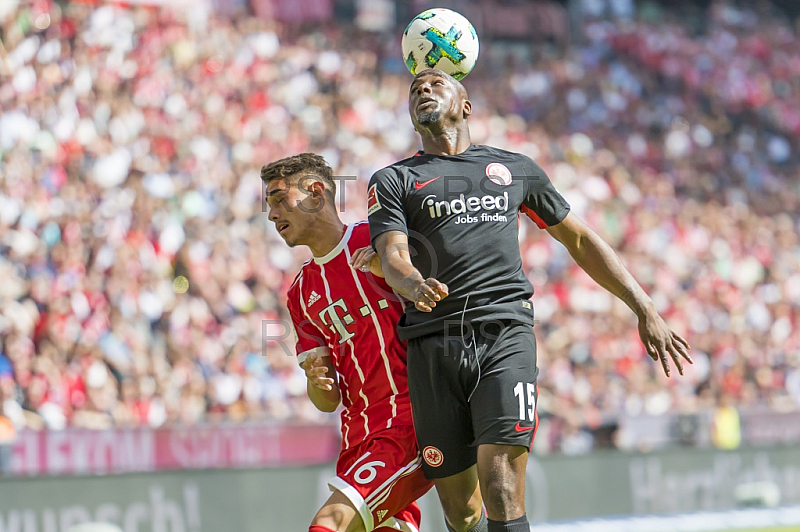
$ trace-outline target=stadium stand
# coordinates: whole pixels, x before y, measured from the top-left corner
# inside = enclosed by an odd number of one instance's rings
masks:
[[[200,13],[184,16],[166,9],[14,1],[0,11],[0,279],[0,412],[18,429],[105,428],[270,420],[330,423],[305,398],[305,376],[274,336],[281,336],[285,292],[306,255],[288,250],[263,215],[259,166],[279,157],[304,151],[321,152],[342,177],[341,211],[348,223],[366,216],[366,183],[373,171],[419,149],[405,106],[409,77],[396,51],[399,41],[333,22],[312,29],[256,18]],[[791,21],[716,1],[703,32],[690,32],[677,22],[682,14],[652,8],[641,20],[587,16],[577,40],[563,32],[523,54],[517,41],[486,44],[484,59],[465,82],[474,103],[473,140],[529,154],[541,164],[577,212],[614,246],[672,325],[693,344],[695,364],[684,378],[665,380],[646,356],[629,310],[593,285],[557,244],[523,222],[521,245],[526,271],[535,286],[541,374],[539,452],[584,453],[599,445],[637,447],[637,439],[616,428],[626,416],[677,414],[706,423],[722,405],[794,412],[800,408],[800,190],[797,138],[800,133],[800,43]],[[188,292],[173,282],[178,275],[188,278]]]

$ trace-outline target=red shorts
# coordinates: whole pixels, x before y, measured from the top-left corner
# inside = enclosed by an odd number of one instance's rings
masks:
[[[362,517],[367,532],[380,528],[387,527],[410,532],[417,532],[420,524],[420,511],[415,501],[429,490],[433,484],[424,477],[414,431],[411,427],[397,427],[379,433],[359,445],[342,451],[336,466],[337,475],[328,484],[331,490],[339,490],[351,501]]]

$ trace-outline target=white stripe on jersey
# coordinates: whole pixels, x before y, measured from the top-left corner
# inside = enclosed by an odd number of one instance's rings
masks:
[[[418,465],[411,469],[406,471],[399,477],[394,480],[389,487],[387,487],[382,495],[368,504],[368,508],[372,511],[376,510],[378,506],[382,504],[391,496],[391,492],[395,485],[402,479],[410,475],[422,466]]]
[[[323,339],[326,336],[323,331],[319,329],[315,322],[307,311],[306,304],[306,298],[303,292],[303,283],[304,279],[302,275],[302,269],[295,283],[299,283],[298,290],[300,303],[302,312],[305,318],[320,334]],[[298,354],[298,359],[301,363],[307,356],[300,360],[300,354]],[[304,267],[312,261],[308,260],[304,265]],[[324,349],[329,349],[326,345]]]
[[[342,416],[347,419],[344,423],[345,430],[343,436],[344,443],[345,445],[344,449],[349,449],[350,445],[349,438],[350,421],[352,420],[352,416],[350,414],[349,409],[343,409]],[[344,388],[348,403],[352,405],[352,400],[349,393],[349,387],[343,375],[341,373],[338,375],[340,382],[340,390]]]
[[[299,284],[297,283],[302,280],[303,276],[303,269],[312,261],[309,259],[303,263],[297,277],[290,286],[289,289],[291,289],[295,284]],[[302,288],[301,291],[302,293]]]
[[[368,502],[373,500],[396,478],[401,475],[410,468],[415,469],[422,464],[422,459],[417,452],[417,457],[396,471],[392,476],[388,478],[363,500]]]
[[[370,310],[370,315],[377,334],[381,350],[381,355],[388,380],[393,393],[390,397],[390,403],[392,407],[392,417],[388,420],[386,428],[391,428],[393,419],[397,416],[397,410],[396,397],[399,393],[393,378],[390,365],[386,351],[386,345],[382,329],[375,311],[371,306],[356,272],[354,268],[350,268],[352,276],[363,302]],[[349,265],[351,257],[348,245],[344,249],[346,254],[346,258]]]
[[[352,342],[348,338],[347,343],[351,349],[350,357],[353,361],[361,381],[361,386],[359,389],[359,394],[364,401],[364,409],[361,410],[361,414],[364,419],[365,436],[370,433],[368,421],[368,417],[366,414],[366,409],[369,405],[368,399],[363,392],[363,388],[365,384],[365,377],[357,361],[354,348]],[[333,303],[330,292],[329,284],[326,278],[324,265],[318,264],[320,270],[320,274],[324,284],[327,299],[330,306]],[[339,358],[344,361],[344,356]]]
[[[348,338],[347,344],[350,348],[350,357],[354,363],[354,364],[362,384],[359,390],[359,394],[362,398],[364,400],[365,406],[361,413],[361,414],[364,419],[365,437],[370,433],[368,421],[368,417],[366,414],[366,409],[369,405],[367,397],[363,392],[363,388],[365,384],[365,377],[363,372],[358,363],[353,343]]]
[[[305,299],[303,295],[303,271],[301,270],[297,278],[293,284],[298,284],[299,300],[302,312],[306,319],[308,318],[308,315],[305,302]]]
[[[404,468],[399,476],[397,474],[393,475],[391,482],[387,487],[372,494],[366,499],[368,508],[371,510],[375,510],[388,499],[391,494],[394,487],[399,481],[413,473],[417,470],[422,467],[422,460],[419,459],[414,461],[411,465]]]

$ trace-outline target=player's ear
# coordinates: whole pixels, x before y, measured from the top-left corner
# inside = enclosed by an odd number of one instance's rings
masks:
[[[310,197],[311,199],[320,200],[324,198],[325,186],[320,179],[313,175],[306,175],[300,179],[297,185],[300,190],[306,197]]]
[[[463,117],[466,118],[471,115],[472,110],[472,106],[470,101],[468,100],[464,100],[463,105]]]
[[[325,184],[319,180],[314,180],[309,183],[308,191],[309,190],[311,196],[316,199],[324,199],[326,190]]]

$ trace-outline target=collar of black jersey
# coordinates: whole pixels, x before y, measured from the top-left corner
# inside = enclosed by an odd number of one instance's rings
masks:
[[[437,156],[444,157],[462,155],[476,148],[479,145],[472,144],[463,152],[456,154],[439,155]],[[433,157],[438,155],[427,154],[422,150],[418,150],[414,155],[414,157],[429,156]]]

